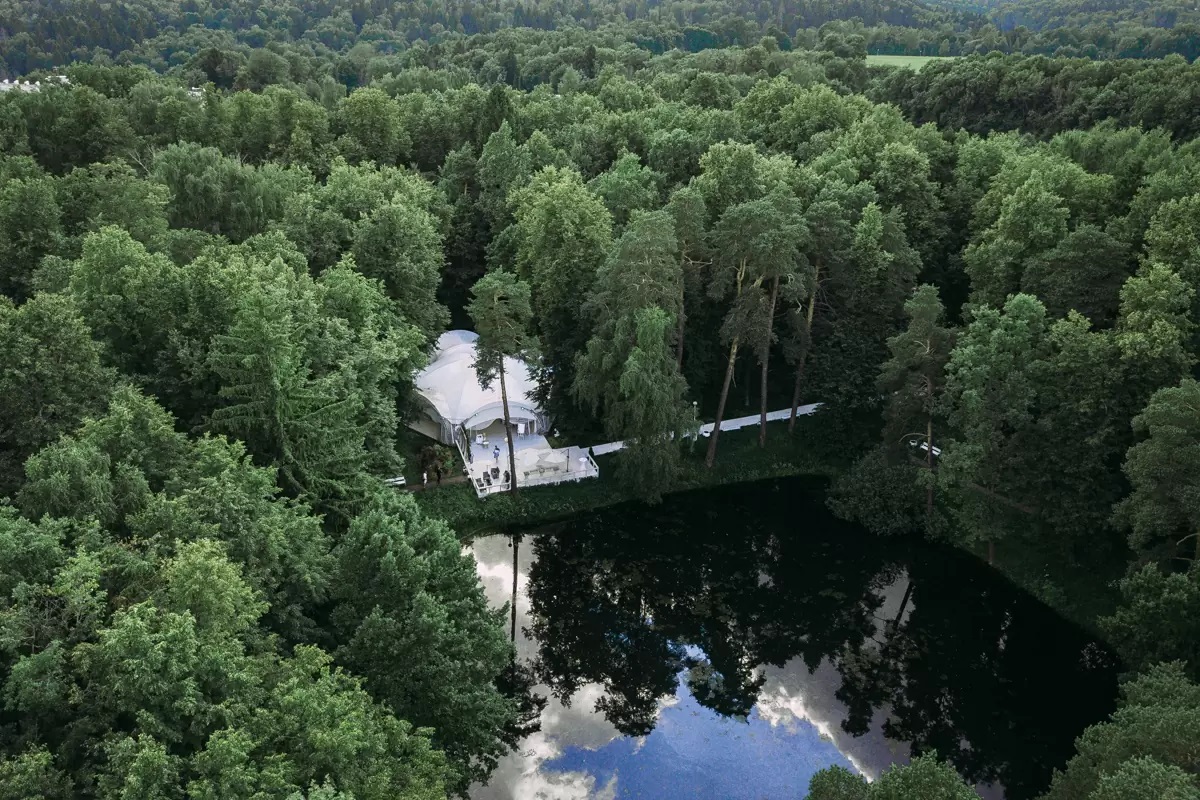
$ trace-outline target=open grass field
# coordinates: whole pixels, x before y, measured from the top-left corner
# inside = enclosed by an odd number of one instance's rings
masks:
[[[867,63],[870,65],[902,67],[918,71],[930,62],[948,60],[955,57],[925,56],[885,55],[867,55]]]

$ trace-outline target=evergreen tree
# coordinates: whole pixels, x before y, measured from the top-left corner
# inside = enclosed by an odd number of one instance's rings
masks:
[[[835,176],[820,175],[820,189],[805,210],[805,222],[809,231],[806,258],[809,268],[798,273],[799,280],[787,286],[789,331],[784,353],[795,370],[789,431],[793,431],[808,368],[820,330],[829,327],[827,322],[838,314],[845,303],[846,288],[854,289],[853,282],[843,279],[854,272],[851,263],[856,233],[855,219],[859,217],[873,195],[869,185],[862,183],[851,185]]]
[[[334,373],[318,378],[313,376],[300,344],[311,319],[297,318],[297,311],[290,307],[286,286],[272,284],[245,296],[239,304],[238,315],[229,333],[217,337],[209,361],[222,382],[219,395],[226,402],[211,413],[210,428],[241,438],[255,456],[279,469],[282,485],[324,507],[356,502],[360,493],[361,469],[365,459],[364,432],[359,421],[363,403],[347,373]]]
[[[942,406],[946,381],[945,368],[954,345],[954,331],[944,326],[944,311],[936,287],[926,284],[917,288],[904,307],[909,320],[905,331],[887,340],[891,358],[882,365],[877,385],[885,395],[883,447],[865,455],[853,471],[835,484],[830,504],[839,515],[855,520],[876,531],[891,533],[915,522],[908,513],[913,506],[912,493],[918,483],[924,486],[923,518],[927,532],[933,533],[935,525],[934,506],[936,457],[935,421],[945,412]],[[913,472],[912,463],[919,458],[923,464],[923,474]]]
[[[518,475],[516,466],[506,380],[507,370],[531,357],[536,349],[536,341],[530,331],[532,316],[529,285],[510,273],[496,271],[486,275],[472,287],[472,299],[468,311],[479,335],[476,345],[476,359],[473,367],[483,388],[487,389],[495,379],[499,379],[503,409],[503,419],[509,456],[510,492],[518,493]]]
[[[665,209],[670,214],[676,241],[679,267],[682,278],[679,288],[680,293],[676,340],[677,361],[681,371],[684,365],[685,345],[688,333],[686,322],[689,312],[700,316],[701,308],[692,307],[704,303],[706,293],[703,286],[703,275],[709,263],[706,238],[707,211],[701,193],[693,187],[683,187],[673,192]]]
[[[1177,780],[1167,782],[1175,773],[1174,767],[1188,772],[1200,730],[1200,688],[1187,679],[1179,663],[1166,663],[1154,667],[1123,685],[1120,706],[1107,721],[1088,727],[1076,742],[1077,753],[1062,771],[1056,772],[1044,800],[1107,800],[1118,787],[1129,790],[1134,776],[1142,776],[1178,791],[1183,788]],[[1196,788],[1193,774],[1191,788]]]
[[[711,468],[715,460],[719,435],[739,348],[744,341],[769,346],[773,310],[771,303],[773,296],[762,292],[763,283],[778,269],[796,265],[800,257],[799,246],[803,232],[798,204],[793,197],[781,191],[764,198],[732,206],[721,216],[713,230],[716,258],[714,272],[709,291],[714,298],[725,298],[727,310],[722,326],[722,339],[728,343],[728,357],[714,424],[706,456],[706,465]]]
[[[594,321],[593,335],[577,362],[573,394],[594,413],[600,412],[606,435],[627,445],[618,458],[621,483],[647,501],[656,502],[673,483],[679,467],[679,439],[692,421],[684,397],[688,386],[679,372],[678,347],[672,340],[677,334],[676,317],[682,313],[683,282],[671,217],[665,212],[637,213],[599,271],[595,287],[584,308]]]
[[[489,608],[476,576],[473,558],[462,555],[458,540],[443,522],[422,516],[410,496],[380,495],[353,522],[333,553],[337,561],[333,623],[339,639],[338,660],[367,679],[367,687],[374,697],[414,724],[434,729],[434,741],[446,754],[452,770],[450,783],[457,792],[488,776],[508,747],[502,733],[517,720],[516,702],[500,693],[497,683],[514,656],[503,626],[505,610]]]

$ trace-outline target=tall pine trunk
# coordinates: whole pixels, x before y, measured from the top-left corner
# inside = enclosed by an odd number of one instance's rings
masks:
[[[910,575],[900,604],[899,609],[895,617],[890,623],[893,631],[897,629],[901,621],[910,599],[913,588],[913,582]]]
[[[789,434],[793,434],[801,395],[806,363],[811,344],[811,335],[815,309],[816,290],[810,296],[805,318],[805,334],[797,366],[788,428]]]
[[[777,275],[773,280],[769,303],[768,321],[761,366],[760,397],[760,420],[759,443],[760,448],[765,447],[766,439],[768,404],[768,375],[773,325],[779,285],[779,279]]]
[[[518,562],[519,545],[521,534],[515,532],[512,536],[513,561],[512,562],[512,580],[511,613],[510,641],[515,644],[516,623],[517,615]]]
[[[711,435],[705,461],[706,467],[711,468],[715,461],[718,439],[731,383],[736,363],[736,356],[739,345],[739,338],[735,336],[731,343],[729,357],[715,419],[714,428]]]
[[[705,463],[707,468],[711,469],[715,461],[717,446],[725,409],[736,363],[736,358],[740,340],[739,335],[734,335],[731,342],[728,363],[723,382],[714,424],[706,454]],[[738,269],[736,284],[735,304],[742,297],[743,282],[745,278],[747,268],[747,264],[744,259]],[[754,283],[757,288],[761,278]]]
[[[515,467],[515,453],[513,443],[508,400],[507,395],[503,355],[500,359],[499,376],[502,398],[505,432],[508,449],[509,471],[510,476],[509,491],[514,495],[518,494],[518,488],[517,473]]]

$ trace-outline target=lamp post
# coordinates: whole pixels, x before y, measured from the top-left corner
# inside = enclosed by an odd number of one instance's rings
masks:
[[[692,401],[693,413],[693,435],[691,438],[690,452],[694,452],[694,446],[699,435],[698,416],[698,402],[694,400]]]

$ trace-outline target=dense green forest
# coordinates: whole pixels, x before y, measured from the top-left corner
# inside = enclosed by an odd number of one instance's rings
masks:
[[[413,411],[412,377],[448,325],[476,326],[486,358],[519,353],[538,363],[544,403],[566,432],[628,441],[615,478],[650,502],[673,487],[695,401],[706,419],[819,401],[822,436],[844,455],[830,506],[880,535],[918,532],[982,551],[1038,552],[1077,572],[1123,570],[1122,605],[1096,622],[1130,668],[1120,711],[1083,735],[1048,799],[1196,798],[1200,659],[1200,329],[1200,81],[1194,11],[1173,4],[661,3],[325,4],[8,2],[0,6],[0,52],[8,71],[43,83],[0,93],[0,397],[0,776],[0,798],[431,798],[463,793],[527,732],[539,709],[504,629],[504,611],[491,611],[454,531],[381,483],[404,465],[397,432]],[[932,754],[870,786],[835,770],[814,781],[813,799],[974,797]],[[910,71],[867,66],[867,52],[975,54]],[[792,431],[763,424],[762,440]]]
[[[775,38],[782,50],[813,48],[829,25],[857,38],[871,53],[946,56],[1000,52],[1100,58],[1159,58],[1176,52],[1193,61],[1200,53],[1200,11],[1188,0],[1019,0],[1003,3],[962,0],[651,0],[496,0],[486,3],[407,3],[394,0],[314,0],[304,3],[194,0],[128,0],[119,4],[89,0],[5,0],[0,5],[0,73],[11,76],[61,65],[67,60],[143,65],[181,75],[197,85],[202,74],[218,83],[256,52],[260,60],[281,56],[297,82],[317,71],[354,89],[366,69],[374,79],[438,57],[437,52],[472,46],[475,37],[510,34],[523,29],[564,32],[577,38],[600,34],[658,54],[677,48],[689,52],[733,46],[751,47],[764,36]]]

